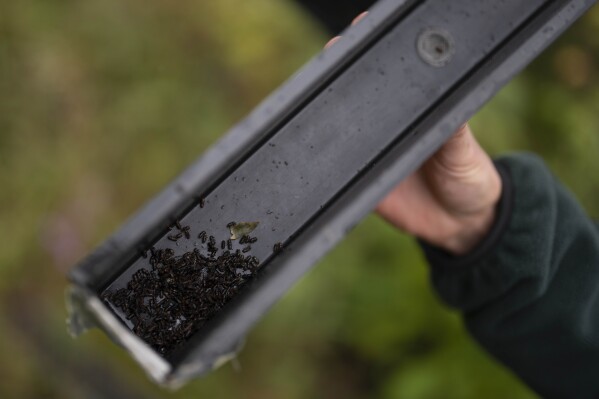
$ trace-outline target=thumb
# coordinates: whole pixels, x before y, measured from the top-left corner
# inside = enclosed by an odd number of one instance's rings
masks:
[[[449,212],[457,214],[467,214],[474,213],[494,202],[499,198],[501,190],[501,183],[499,175],[489,155],[484,151],[475,138],[469,126],[465,124],[425,163],[424,168],[425,175],[436,198]]]
[[[474,137],[468,124],[464,124],[433,156],[430,161],[430,167],[434,168],[436,173],[440,173],[444,177],[460,178],[461,177],[466,178],[467,176],[477,172],[482,163],[491,162]]]

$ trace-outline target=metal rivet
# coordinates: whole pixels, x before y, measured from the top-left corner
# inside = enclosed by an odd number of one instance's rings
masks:
[[[442,67],[448,64],[452,58],[455,51],[455,44],[453,38],[450,33],[442,29],[433,28],[423,31],[419,36],[417,42],[417,50],[423,61],[432,66],[437,67]]]

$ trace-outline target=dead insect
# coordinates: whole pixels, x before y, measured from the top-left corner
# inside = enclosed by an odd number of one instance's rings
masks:
[[[253,237],[248,239],[248,243],[252,244],[253,243],[257,242],[258,238],[257,240],[257,237]]]
[[[200,208],[204,208],[205,204],[205,199],[203,196],[201,198],[200,196],[199,203]]]
[[[176,225],[177,229],[181,230],[182,228],[179,221],[177,219],[175,222],[175,227]]]
[[[199,240],[200,238],[203,244],[204,242],[205,244],[207,235],[206,231],[202,231],[198,236]]]
[[[242,251],[244,253],[246,253],[250,251],[251,250],[251,246],[247,245],[249,246],[244,247]]]
[[[275,254],[281,252],[283,248],[283,244],[280,242],[278,242],[274,245],[273,250],[273,251]]]
[[[171,248],[167,248],[162,251],[162,259],[168,259],[174,256],[174,250],[170,249]]]
[[[235,240],[249,234],[258,226],[259,222],[238,222],[233,226],[229,228],[231,235],[230,239]]]
[[[227,248],[228,250],[232,250],[232,241],[233,240],[229,239],[227,241]]]
[[[221,241],[221,249],[224,250],[226,246],[226,241],[222,240],[224,241]]]

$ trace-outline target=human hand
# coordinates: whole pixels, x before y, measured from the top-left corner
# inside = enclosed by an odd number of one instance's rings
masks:
[[[494,222],[496,206],[501,196],[502,184],[500,176],[490,158],[477,142],[466,123],[418,170],[397,186],[377,207],[378,214],[395,226],[455,255],[464,255],[476,246],[486,235]]]
[[[395,226],[455,255],[464,255],[476,246],[489,231],[495,219],[495,209],[501,195],[502,187],[501,178],[490,158],[477,142],[466,123],[418,170],[397,186],[377,207],[378,214]],[[364,12],[352,21],[353,26],[368,14]],[[325,49],[331,46],[341,38],[337,36],[328,42]]]

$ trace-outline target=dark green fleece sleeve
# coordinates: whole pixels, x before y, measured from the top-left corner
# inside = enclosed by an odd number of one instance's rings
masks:
[[[502,176],[504,188],[496,222],[488,237],[471,254],[456,258],[423,243],[423,248],[431,266],[432,282],[441,298],[449,305],[462,311],[469,331],[489,352],[511,369],[526,383],[545,398],[599,398],[599,235],[597,227],[589,218],[569,191],[558,182],[539,158],[528,154],[516,154],[498,160],[496,164]]]

